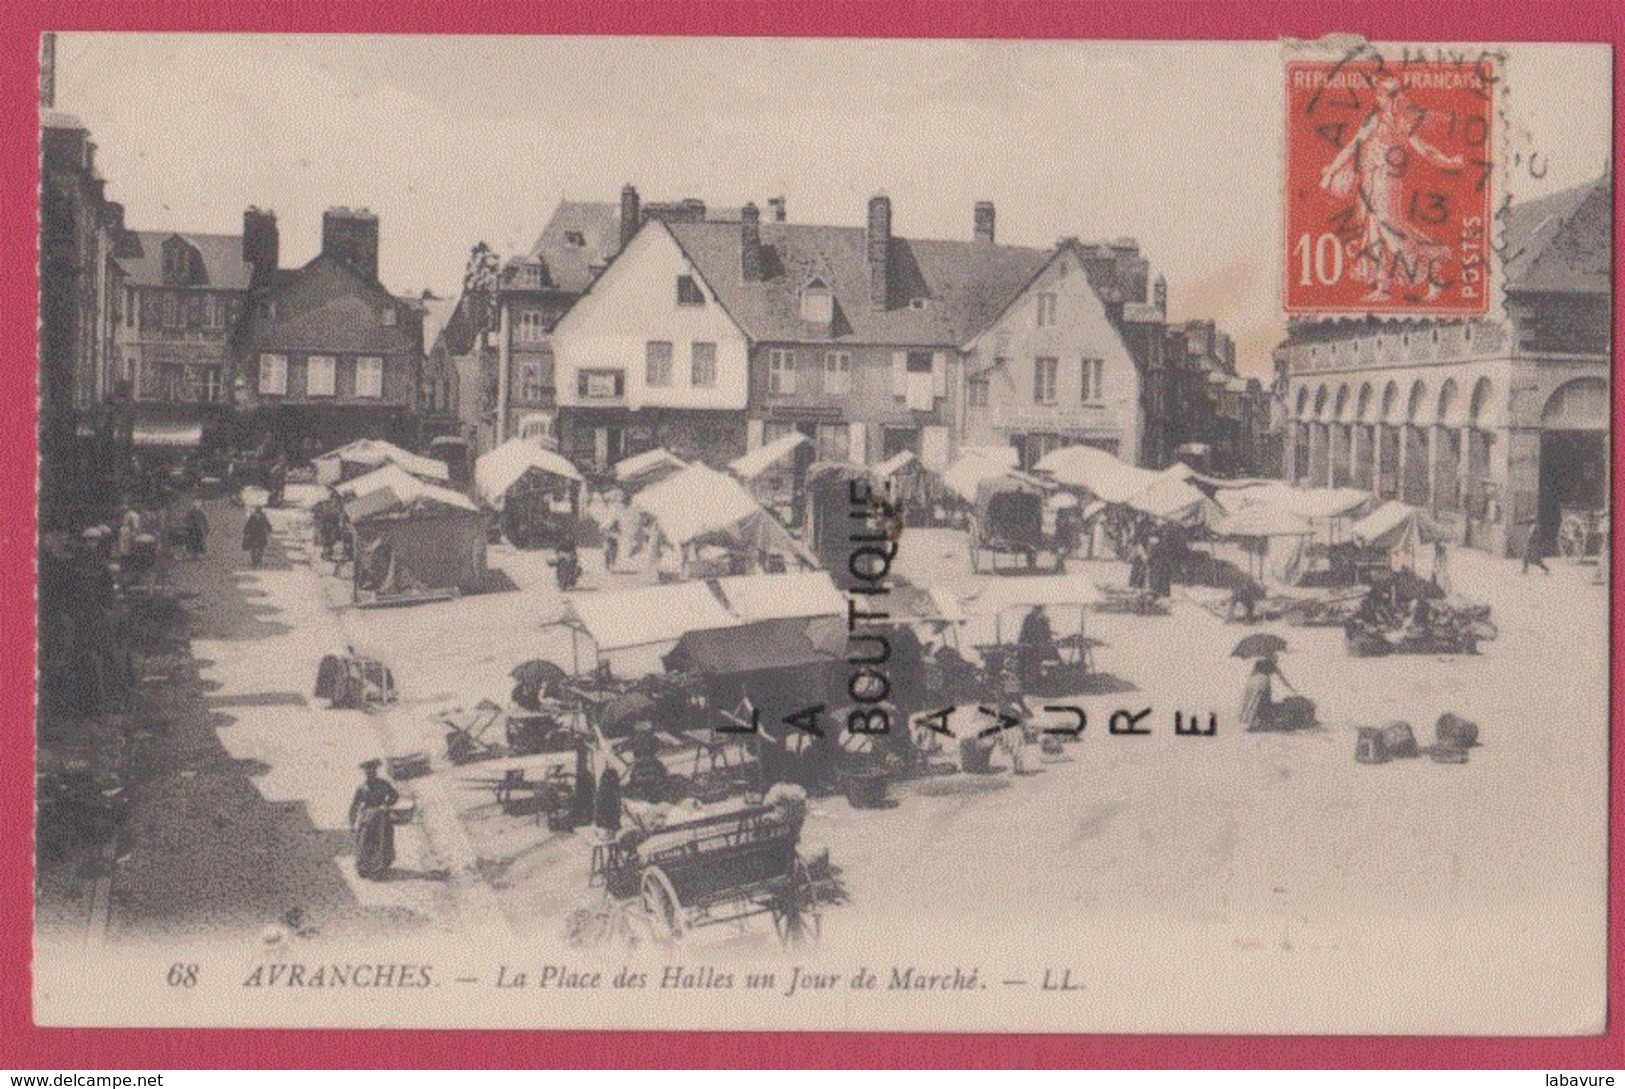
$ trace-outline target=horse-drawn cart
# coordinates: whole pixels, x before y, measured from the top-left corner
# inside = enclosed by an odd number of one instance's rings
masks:
[[[675,941],[694,928],[732,922],[763,914],[770,915],[779,940],[788,947],[816,941],[820,931],[819,895],[807,864],[797,850],[804,811],[801,807],[765,804],[744,807],[648,831],[628,830],[618,840],[594,848],[590,882],[618,901],[638,900],[660,940]]]

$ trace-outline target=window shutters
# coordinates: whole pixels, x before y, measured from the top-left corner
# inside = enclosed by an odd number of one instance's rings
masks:
[[[947,352],[939,351],[932,354],[932,390],[934,398],[942,398],[947,396]]]
[[[860,422],[850,424],[848,438],[848,455],[851,462],[856,465],[867,465],[866,446],[866,426]]]
[[[893,351],[891,357],[892,393],[895,398],[902,398],[906,396],[907,388],[907,351]]]

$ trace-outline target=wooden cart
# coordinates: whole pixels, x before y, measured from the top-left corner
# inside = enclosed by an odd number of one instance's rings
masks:
[[[618,901],[637,898],[661,940],[676,941],[691,929],[737,921],[761,914],[770,915],[778,938],[787,948],[816,941],[821,929],[818,892],[807,865],[797,851],[801,820],[787,817],[773,806],[754,805],[673,825],[648,833],[629,833],[616,841],[594,847],[590,882]]]

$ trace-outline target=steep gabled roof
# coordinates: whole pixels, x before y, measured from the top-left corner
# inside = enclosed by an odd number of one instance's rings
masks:
[[[253,300],[273,300],[298,289],[309,278],[326,273],[351,281],[360,291],[333,291],[317,305],[295,313],[279,313],[276,318],[268,317],[252,305],[234,337],[235,342],[252,344],[256,349],[379,354],[415,352],[418,347],[406,322],[385,326],[380,317],[381,306],[393,306],[397,313],[414,314],[412,305],[392,295],[381,284],[358,272],[348,262],[320,253],[298,270],[280,270],[270,286],[256,291]]]
[[[1595,181],[1509,207],[1505,229],[1506,254],[1505,285],[1508,291],[1552,292],[1574,294],[1607,294],[1611,287],[1612,254],[1611,178],[1606,174]]]
[[[618,205],[612,203],[561,200],[547,224],[527,255],[527,259],[540,259],[546,267],[548,285],[557,290],[574,294],[584,293],[594,279],[593,268],[607,262],[620,248],[620,214]],[[574,242],[575,236],[581,237],[581,245]]]
[[[163,275],[163,247],[166,240],[177,236],[192,246],[201,255],[205,280],[197,285],[233,290],[244,290],[248,287],[250,270],[243,258],[241,236],[167,231],[128,231],[120,245],[120,251],[115,259],[124,272],[131,286],[165,286]]]
[[[980,242],[892,239],[889,257],[892,270],[891,307],[881,312],[871,308],[866,229],[771,222],[760,224],[762,280],[743,282],[741,228],[737,222],[681,222],[665,224],[722,304],[750,338],[759,342],[799,341],[907,345],[960,345],[993,321],[1051,258],[1053,251]],[[801,318],[801,291],[814,277],[829,287],[834,299],[834,321],[828,326],[806,322]]]

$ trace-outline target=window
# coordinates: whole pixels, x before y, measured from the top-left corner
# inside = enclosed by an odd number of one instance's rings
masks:
[[[817,455],[820,460],[846,461],[850,454],[850,429],[848,424],[825,424],[821,423],[816,426],[816,445]]]
[[[383,326],[390,327],[395,326],[397,322],[397,315],[396,310],[392,307],[387,307],[381,312],[380,319]]]
[[[768,351],[768,393],[773,394],[785,394],[795,392],[795,375],[793,350],[786,348],[775,348]]]
[[[576,230],[569,230],[564,233],[565,242],[568,246],[577,247],[583,247],[586,245],[583,232]]]
[[[307,358],[306,391],[308,396],[334,396],[336,391],[335,385],[336,362],[334,357],[325,355],[312,355]]]
[[[216,366],[202,368],[202,399],[209,403],[221,403],[224,399],[224,388],[222,378],[222,369]]]
[[[376,356],[361,356],[356,359],[356,397],[382,398],[383,394],[383,358]]]
[[[203,296],[194,293],[187,296],[184,301],[187,327],[193,329],[200,328],[203,324]]]
[[[705,302],[705,297],[695,277],[691,275],[678,275],[676,282],[676,302],[678,306],[703,306]]]
[[[516,315],[517,321],[517,340],[527,342],[535,342],[543,340],[545,336],[545,330],[543,320],[543,313],[539,310],[528,310],[519,310]]]
[[[519,373],[519,385],[518,396],[521,401],[528,403],[536,403],[543,400],[543,391],[540,365],[536,363],[526,363],[521,365]]]
[[[204,324],[211,329],[218,329],[224,325],[224,301],[219,295],[209,294],[204,298]]]
[[[673,347],[671,342],[651,341],[646,345],[646,386],[651,388],[668,387],[672,384],[672,363]]]
[[[268,320],[274,321],[277,317],[277,306],[274,300],[264,300],[259,305],[259,310],[260,316]]]
[[[824,325],[830,324],[833,318],[833,299],[829,287],[821,280],[815,278],[808,283],[803,290],[801,298],[801,316],[804,321],[815,324]]]
[[[1034,360],[1034,373],[1033,400],[1035,404],[1054,404],[1056,399],[1056,386],[1058,367],[1058,359],[1051,357],[1039,357]]]
[[[988,406],[989,390],[989,379],[986,373],[971,375],[967,380],[967,400],[969,407],[981,408]]]
[[[1081,398],[1084,403],[1101,403],[1104,397],[1103,388],[1104,364],[1102,359],[1083,358],[1081,370]]]
[[[695,388],[713,388],[716,384],[716,344],[712,342],[693,342],[691,354],[692,361],[691,382]]]
[[[180,322],[180,300],[177,292],[171,291],[164,291],[162,295],[163,316],[162,323],[166,328],[176,328]]]
[[[851,353],[847,351],[829,351],[824,354],[823,365],[824,390],[825,394],[843,395],[849,392],[851,375]]]
[[[624,374],[618,370],[583,370],[577,373],[577,392],[579,397],[586,400],[605,399],[616,399],[624,396]]]
[[[259,361],[258,390],[261,394],[286,395],[287,359],[286,355],[265,353],[261,355]]]
[[[1056,319],[1057,297],[1054,292],[1044,292],[1037,295],[1037,314],[1036,323],[1038,327],[1054,326]]]

